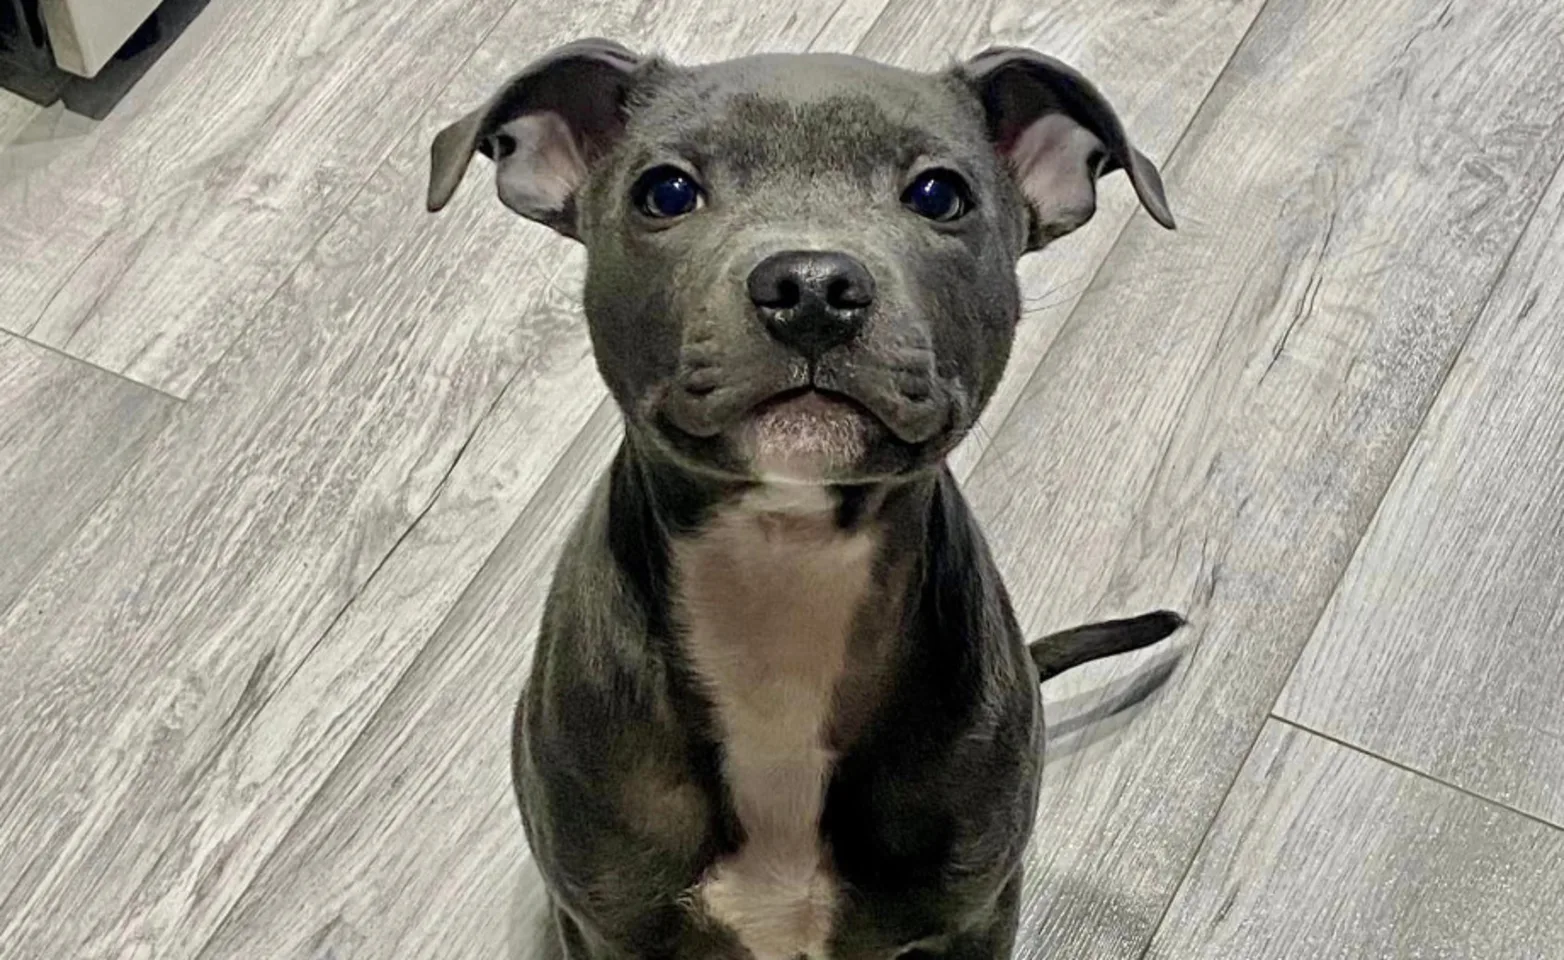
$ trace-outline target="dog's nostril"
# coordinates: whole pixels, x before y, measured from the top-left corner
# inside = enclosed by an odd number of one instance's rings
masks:
[[[788,251],[767,258],[754,268],[748,280],[748,290],[751,300],[759,307],[783,310],[799,307],[853,310],[869,307],[874,299],[874,280],[864,265],[846,254],[834,252]]]
[[[789,309],[797,306],[802,301],[802,293],[799,283],[790,278],[781,280],[778,285],[777,294],[773,302],[765,304],[780,309]]]
[[[857,309],[866,307],[872,302],[851,278],[841,277],[830,282],[826,291],[826,301],[829,306],[840,309]]]

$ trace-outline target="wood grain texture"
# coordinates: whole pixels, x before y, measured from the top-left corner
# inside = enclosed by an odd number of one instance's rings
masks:
[[[577,501],[617,440],[613,417],[585,353],[559,373],[575,385],[579,406],[554,410],[573,422],[593,411],[593,420],[473,586],[410,667],[400,657],[419,648],[388,613],[415,616],[397,597],[433,571],[453,546],[431,541],[426,558],[400,568],[394,555],[294,679],[282,688],[243,738],[258,741],[287,737],[325,702],[355,711],[374,697],[352,693],[362,676],[390,662],[406,670],[386,706],[345,758],[204,953],[213,960],[234,955],[305,957],[325,944],[345,957],[495,956],[516,923],[531,931],[538,917],[511,914],[540,908],[507,778],[509,716],[520,687],[553,557]],[[890,48],[956,52],[939,43],[973,44],[973,37],[948,37],[956,6],[925,4],[889,8],[861,49],[887,28],[898,38]],[[461,489],[484,476],[467,465],[489,445],[540,428],[536,421],[517,422],[508,397],[480,430],[447,489]],[[489,184],[478,183],[450,209],[492,205]],[[1209,83],[1221,65],[1212,55],[1204,73],[1171,74],[1187,84]],[[1081,5],[1077,14],[1116,32],[1124,22]],[[1076,24],[1070,32],[1085,49],[1099,45],[1095,30]],[[829,29],[814,43],[819,48],[852,49]],[[1205,5],[1191,4],[1190,30],[1209,31],[1211,21],[1193,15]],[[1193,43],[1194,33],[1165,36],[1170,50]],[[538,943],[524,937],[519,955],[531,957]],[[1180,93],[1192,111],[1202,92]],[[742,47],[732,38],[718,48],[729,53]],[[519,884],[524,897],[520,909],[510,899]],[[1127,59],[1111,65],[1127,71],[1140,68]],[[564,272],[578,271],[582,261],[572,256]],[[947,54],[936,51],[926,63],[938,64]],[[1228,27],[1236,44],[1242,23]],[[686,47],[682,55],[714,55]],[[1002,39],[1041,43],[1044,37]]]
[[[993,45],[1033,47],[1065,60],[1096,82],[1120,115],[1135,145],[1160,165],[1166,162],[1219,74],[1262,6],[1262,0],[1238,0],[1226,3],[1062,0],[1041,4],[1003,0],[956,8],[937,3],[895,4],[862,45],[862,54],[902,65],[932,67]],[[1023,388],[1130,220],[1146,218],[1125,176],[1116,173],[1099,183],[1097,213],[1084,228],[1020,263],[1024,311],[1004,377],[975,431],[950,458],[958,478],[967,477],[1020,397]],[[1176,216],[1184,216],[1181,199],[1172,197]]]
[[[1273,721],[1266,725],[1145,960],[1397,960],[1419,956],[1447,960],[1537,960],[1558,955],[1564,932],[1564,833],[1339,745]]]
[[[0,106],[0,191],[4,191],[4,185],[22,182],[32,171],[44,169],[57,160],[61,152],[79,149],[93,141],[100,126],[97,122],[69,111],[61,103],[45,108],[39,108],[27,101],[16,101]],[[0,316],[0,326],[20,326]],[[0,219],[0,238],[10,224]]]
[[[1171,686],[1140,723],[1048,767],[1024,911],[1028,935],[1020,956],[1135,957],[1144,946],[1468,331],[1564,152],[1564,126],[1555,105],[1564,93],[1564,25],[1539,2],[1326,2],[1271,0],[1167,166],[1168,192],[1181,216],[1177,235],[1134,219],[1049,351],[968,486],[1031,633],[1123,612],[1170,606],[1190,614],[1185,661]],[[1133,656],[1059,679],[1052,694],[1083,693],[1141,662]]]
[[[304,960],[332,948],[342,960],[395,956],[410,958],[548,956],[536,935],[508,944],[514,926],[541,928],[544,904],[525,844],[509,778],[510,723],[560,544],[580,511],[620,432],[617,411],[605,403],[416,659],[409,665],[362,737],[350,750],[201,956],[201,960],[246,956]],[[530,916],[507,917],[516,886],[529,893]]]
[[[1157,3],[1146,0],[1106,4],[1090,0],[1061,0],[1042,5],[1003,0],[988,0],[958,8],[936,2],[893,2],[855,53],[919,70],[935,68],[994,45],[1032,47],[1065,60],[1097,83],[1119,114],[1137,147],[1160,164],[1170,155],[1213,82],[1262,6],[1264,0],[1242,0],[1221,4],[1186,2]],[[973,434],[950,459],[958,478],[967,476],[1020,396],[1021,391],[1131,217],[1145,217],[1126,178],[1114,174],[1100,183],[1097,213],[1084,228],[1021,262],[1023,314],[1005,376]]]
[[[0,333],[0,615],[6,611],[54,551],[65,542],[117,482],[171,414],[176,400],[13,336]]]
[[[222,360],[191,380],[193,397],[0,622],[0,695],[12,708],[0,764],[0,942],[24,957],[492,957],[508,939],[527,957],[539,902],[505,777],[507,727],[554,548],[615,435],[578,315],[580,256],[499,208],[482,176],[438,219],[419,214],[428,138],[518,64],[566,37],[605,32],[697,59],[758,47],[857,49],[910,62],[981,44],[967,6],[930,0],[879,10],[853,0],[769,11],[729,1],[544,5],[521,0],[466,65],[454,39],[446,58],[457,79],[433,101],[377,89],[411,131],[388,137],[334,220],[254,220],[255,238],[223,233],[241,267],[276,250],[277,262],[244,277],[216,271],[235,308],[196,304],[192,357],[211,347]],[[1274,0],[1167,168],[1182,233],[1169,236],[1137,216],[1118,239],[1108,203],[1130,216],[1128,190],[1108,182],[1100,221],[1072,240],[1114,250],[1069,322],[1043,320],[1008,389],[1013,410],[973,489],[1028,620],[1040,630],[1104,612],[1172,602],[1196,615],[1198,644],[1176,686],[1145,721],[1056,761],[1045,796],[1023,956],[1138,956],[1464,334],[1563,149],[1559,26],[1543,0],[1353,3]],[[317,57],[281,67],[244,42],[231,18],[208,21],[236,34],[148,87],[141,105],[91,139],[123,162],[105,174],[86,149],[32,181],[34,206],[60,200],[56,239],[66,252],[107,245],[62,291],[62,302],[128,296],[110,274],[208,269],[163,263],[214,198],[177,202],[200,172],[170,175],[174,200],[122,199],[116,191],[172,156],[135,124],[202,77],[251,82],[235,51],[262,77],[309,76],[350,97],[338,61],[374,53],[355,31],[389,5],[315,7],[328,36]],[[1098,76],[1135,125],[1177,131],[1159,103],[1194,104],[1223,57],[1208,35],[1239,36],[1255,6],[1145,0],[1141,22],[1119,5],[1068,4],[1077,21],[1006,3],[985,7],[987,30],[1061,54]],[[277,130],[269,151],[353,132],[319,126],[336,108],[257,81],[264,122],[230,99],[234,130]],[[152,220],[145,263],[123,233],[94,227],[125,204],[149,217],[159,202],[179,221]],[[0,259],[0,300],[54,290],[8,260]],[[1117,663],[1050,686],[1050,703],[1087,698]],[[417,29],[375,20],[384,44]],[[298,240],[285,223],[317,225],[319,242]],[[296,15],[296,4],[275,4],[244,16]],[[1033,296],[1053,273],[1027,265]]]
[[[187,395],[336,218],[362,199],[360,191],[389,150],[515,0],[280,0],[266,3],[215,0],[91,138],[57,147],[48,165],[0,185],[0,206],[8,212],[0,232],[0,325],[183,398]]]
[[[514,12],[383,164],[356,203],[247,326],[222,365],[71,547],[45,569],[0,629],[0,693],[21,705],[0,756],[12,776],[0,784],[0,935],[27,955],[100,957],[138,950],[192,956],[223,917],[595,409],[595,382],[574,291],[554,283],[579,264],[550,233],[518,222],[480,188],[438,218],[421,212],[429,140],[438,128],[488,95],[497,79],[557,43],[597,29],[691,52],[807,45],[825,23],[868,23],[825,3],[814,18],[792,7],[761,15],[723,3],[581,5]]]
[[[1564,176],[1556,180],[1454,368],[1277,706],[1278,714],[1564,827],[1564,572],[1564,291]]]

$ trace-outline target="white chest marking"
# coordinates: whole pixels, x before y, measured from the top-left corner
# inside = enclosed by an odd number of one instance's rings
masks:
[[[824,959],[835,907],[836,890],[818,831],[824,792],[835,758],[824,740],[836,689],[847,665],[847,649],[855,614],[869,586],[877,539],[869,533],[844,534],[835,529],[827,492],[803,488],[754,499],[718,518],[697,538],[674,545],[678,606],[692,662],[714,703],[724,747],[724,776],[746,839],[739,852],[715,865],[696,890],[701,908],[714,920],[732,929],[757,960],[793,960],[800,955]]]

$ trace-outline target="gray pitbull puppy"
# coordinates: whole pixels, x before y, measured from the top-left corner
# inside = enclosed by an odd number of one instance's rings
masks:
[[[506,82],[486,105],[441,132],[434,143],[429,209],[447,204],[476,151],[495,161],[500,199],[513,210],[587,246],[584,304],[599,371],[624,415],[625,439],[564,549],[548,598],[530,681],[516,715],[513,758],[516,793],[566,956],[574,958],[716,958],[869,960],[1010,957],[1016,936],[1023,851],[1035,819],[1043,744],[1039,680],[1087,660],[1135,649],[1165,637],[1183,622],[1171,612],[1076,629],[1027,646],[980,530],[944,463],[999,385],[1021,309],[1015,263],[1093,216],[1097,177],[1121,168],[1157,222],[1173,227],[1157,168],[1133,147],[1105,97],[1067,65],[1025,49],[994,49],[944,72],[913,73],[842,55],[770,55],[688,68],[592,39],[559,48]]]

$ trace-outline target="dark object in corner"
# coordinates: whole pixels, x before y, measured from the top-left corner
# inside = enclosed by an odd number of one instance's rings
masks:
[[[55,66],[37,0],[0,0],[0,85],[25,98],[43,105],[54,103],[72,77]]]
[[[165,0],[93,79],[79,77],[60,69],[55,62],[37,0],[0,0],[0,86],[43,107],[62,100],[69,111],[99,120],[106,117],[205,7],[210,0]]]

